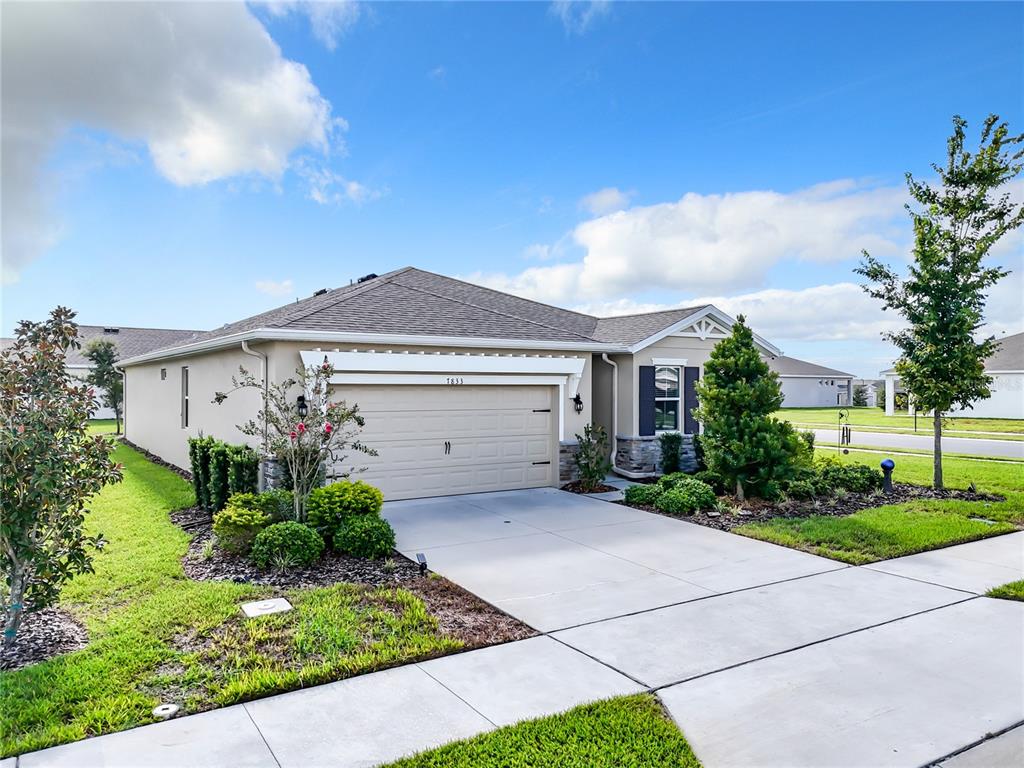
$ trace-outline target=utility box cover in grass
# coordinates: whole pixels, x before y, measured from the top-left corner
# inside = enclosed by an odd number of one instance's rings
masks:
[[[273,599],[251,602],[242,604],[241,609],[246,617],[254,617],[286,612],[292,610],[293,606],[284,598],[273,598]]]

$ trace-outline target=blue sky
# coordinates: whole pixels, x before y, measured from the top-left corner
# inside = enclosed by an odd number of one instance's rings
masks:
[[[952,113],[963,114],[975,128],[992,111],[1024,131],[1024,7],[1014,3],[627,4],[454,3],[306,5],[282,4],[181,10],[175,5],[101,6],[95,22],[57,5],[4,15],[4,72],[23,71],[22,82],[4,83],[4,155],[28,158],[5,172],[3,333],[22,318],[40,319],[57,303],[73,306],[85,324],[210,328],[363,275],[411,264],[595,313],[643,310],[713,299],[729,312],[745,311],[757,329],[792,354],[869,376],[887,364],[890,352],[877,335],[893,323],[850,283],[862,245],[898,264],[906,257],[910,229],[901,208],[903,172],[928,176],[928,163],[941,160]],[[1018,272],[992,297],[992,331],[1021,331],[1021,239],[1005,242],[997,257]]]

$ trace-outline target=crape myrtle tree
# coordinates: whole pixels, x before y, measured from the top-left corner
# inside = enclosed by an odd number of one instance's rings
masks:
[[[0,560],[4,569],[0,593],[4,614],[3,646],[8,649],[13,643],[25,612],[46,607],[56,602],[61,587],[76,575],[92,571],[91,551],[104,543],[101,535],[87,535],[84,528],[87,501],[106,484],[120,480],[121,468],[110,460],[111,444],[101,436],[89,436],[88,423],[94,404],[92,388],[69,375],[65,363],[66,351],[79,347],[73,311],[60,306],[43,323],[20,322],[13,345],[0,352],[0,388],[2,404],[0,495]]]
[[[116,423],[116,433],[120,435],[123,406],[123,377],[115,366],[118,358],[117,346],[109,340],[93,339],[86,346],[82,354],[92,362],[94,366],[88,375],[87,380],[98,391],[101,405],[110,408],[114,411]]]
[[[259,439],[264,458],[275,458],[286,464],[293,484],[294,520],[306,523],[306,503],[309,493],[319,482],[324,463],[343,464],[347,459],[349,450],[375,456],[376,451],[360,442],[358,436],[365,423],[356,404],[349,406],[343,401],[331,401],[329,383],[333,368],[326,358],[321,365],[297,368],[295,377],[272,384],[255,377],[242,366],[238,375],[232,378],[233,391],[248,389],[258,390],[260,397],[260,405],[256,418],[236,426],[243,434]],[[297,400],[300,395],[304,398],[305,416],[298,413]],[[213,402],[220,404],[228,397],[228,393],[217,392]],[[345,478],[355,469],[339,474]]]
[[[784,401],[779,380],[757,351],[751,331],[740,314],[729,336],[716,344],[704,366],[704,376],[697,386],[699,406],[696,413],[703,426],[701,441],[707,467],[722,476],[726,486],[734,488],[736,496],[742,501],[748,495],[775,496],[779,491],[779,483],[791,476],[806,448],[790,424],[771,417]]]
[[[943,488],[941,441],[943,415],[955,407],[966,408],[978,400],[990,396],[991,377],[985,374],[984,362],[998,347],[993,337],[979,338],[988,290],[1009,272],[983,262],[995,243],[1024,222],[1024,205],[1014,203],[1007,192],[997,192],[1021,172],[1024,135],[1011,136],[1007,125],[991,114],[983,124],[978,151],[972,153],[964,148],[966,121],[957,115],[953,119],[954,132],[948,140],[946,165],[932,165],[939,179],[936,187],[906,175],[910,196],[919,207],[906,206],[913,220],[914,238],[913,260],[906,278],[868,254],[856,272],[871,281],[863,288],[887,308],[896,311],[906,323],[905,329],[884,334],[901,352],[895,368],[918,409],[932,411],[934,440],[934,487]]]

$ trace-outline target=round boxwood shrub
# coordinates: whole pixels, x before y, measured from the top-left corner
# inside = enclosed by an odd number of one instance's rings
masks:
[[[664,475],[659,479],[657,484],[663,492],[677,487],[681,483],[692,478],[691,476],[683,472],[674,472],[669,474]]]
[[[624,499],[627,504],[633,504],[643,506],[654,506],[664,491],[658,484],[638,484],[629,486],[624,491]]]
[[[240,555],[247,554],[250,550],[257,535],[271,522],[271,518],[261,510],[256,494],[236,494],[231,496],[226,506],[213,515],[213,530],[219,547],[229,553]]]
[[[710,508],[716,504],[716,497],[714,491],[707,484],[687,476],[685,480],[679,482],[672,488],[659,495],[655,505],[658,510],[671,514],[691,514],[701,509]]]
[[[828,494],[840,489],[850,492],[865,493],[882,487],[883,478],[881,472],[866,465],[856,463],[844,464],[835,457],[825,457],[818,459],[815,463],[815,470],[818,477],[815,483],[820,494]]]
[[[703,469],[693,474],[692,478],[703,482],[712,488],[716,494],[720,494],[725,493],[724,480],[720,474],[709,469]]]
[[[314,489],[310,494],[307,503],[307,513],[309,524],[328,535],[343,522],[346,517],[353,515],[377,515],[382,510],[383,496],[379,489],[362,481],[342,481]]]
[[[786,487],[785,493],[789,498],[803,500],[813,498],[816,494],[816,488],[812,481],[805,479],[797,479],[789,482]]]
[[[336,529],[333,535],[333,545],[336,550],[358,557],[371,558],[379,558],[389,555],[395,544],[395,536],[394,531],[388,522],[380,517],[372,515],[353,515],[346,518],[343,524]]]
[[[282,569],[308,566],[319,558],[324,548],[323,538],[312,528],[294,521],[285,521],[268,526],[257,535],[252,545],[251,556],[254,563],[261,569],[273,568]]]

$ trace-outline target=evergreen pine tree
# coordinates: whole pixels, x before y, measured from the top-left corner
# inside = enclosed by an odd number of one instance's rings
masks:
[[[802,443],[790,425],[770,416],[781,406],[783,399],[778,376],[772,372],[755,347],[753,335],[741,314],[733,327],[731,335],[716,345],[704,367],[704,376],[697,388],[699,403],[697,415],[703,426],[701,441],[707,466],[724,478],[727,487],[734,487],[736,495],[741,501],[748,495],[775,496],[778,492],[778,482],[792,475],[802,448]]]

